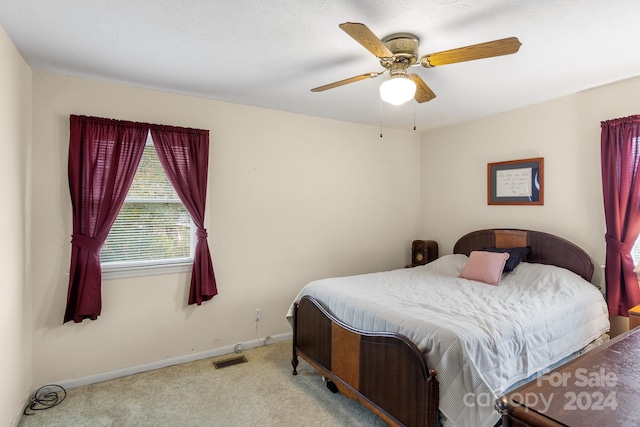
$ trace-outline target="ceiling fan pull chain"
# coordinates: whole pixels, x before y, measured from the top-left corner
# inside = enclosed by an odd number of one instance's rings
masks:
[[[383,130],[382,120],[383,110],[382,99],[380,99],[380,138],[384,137],[383,136],[383,133],[382,128]]]
[[[413,130],[416,131],[416,122],[415,107],[415,103],[413,103]]]

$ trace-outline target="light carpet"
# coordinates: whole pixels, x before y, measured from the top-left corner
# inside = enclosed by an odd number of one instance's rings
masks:
[[[291,340],[231,354],[178,365],[68,390],[66,399],[56,406],[22,418],[18,427],[44,427],[171,426],[385,426],[387,424],[358,402],[328,390],[319,373],[301,359],[296,377],[291,374]],[[214,362],[241,355],[245,356],[249,362],[218,369],[213,366]]]

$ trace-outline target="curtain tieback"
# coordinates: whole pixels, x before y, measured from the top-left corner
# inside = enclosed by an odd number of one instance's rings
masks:
[[[207,238],[208,236],[207,230],[203,228],[203,229],[198,228],[196,231],[196,237],[199,238]]]
[[[91,252],[97,252],[101,249],[102,245],[96,238],[92,238],[81,234],[73,234],[71,244],[87,250]]]
[[[629,254],[633,248],[633,243],[626,243],[618,240],[614,238],[607,234],[606,236],[605,234],[607,246],[611,248],[617,252],[624,254]]]

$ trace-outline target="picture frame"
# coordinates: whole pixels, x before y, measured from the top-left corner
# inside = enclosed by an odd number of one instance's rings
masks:
[[[544,157],[515,160],[502,162],[488,163],[487,168],[487,193],[488,205],[544,205]]]

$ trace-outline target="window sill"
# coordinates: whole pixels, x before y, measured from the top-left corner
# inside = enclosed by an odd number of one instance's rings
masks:
[[[190,273],[192,270],[193,262],[192,261],[168,264],[156,264],[120,266],[102,266],[102,280],[108,280],[126,278],[132,277],[151,276],[184,273]]]

